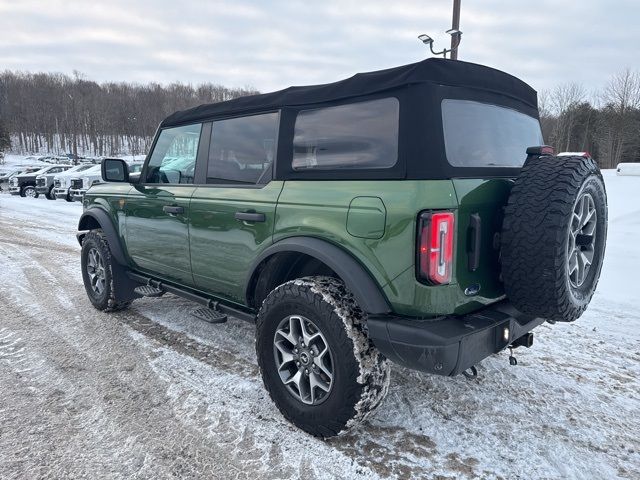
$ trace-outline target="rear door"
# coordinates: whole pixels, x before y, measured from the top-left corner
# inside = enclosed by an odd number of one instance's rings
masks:
[[[240,304],[244,304],[244,287],[249,267],[259,252],[271,243],[277,202],[284,182],[272,180],[272,175],[279,121],[278,111],[259,114],[216,121],[212,123],[208,152],[208,165],[205,173],[206,185],[198,186],[191,198],[190,227],[191,266],[196,287]]]
[[[152,152],[143,171],[140,183],[132,188],[126,201],[126,211],[125,234],[127,251],[135,266],[144,271],[187,286],[193,286],[190,261],[188,224],[189,218],[189,203],[195,189],[194,182],[195,167],[199,149],[202,123],[163,129],[159,134]]]
[[[544,144],[538,119],[531,113],[516,108],[517,103],[510,106],[468,98],[447,98],[442,101],[442,115],[444,139],[447,161],[462,174],[462,178],[454,178],[453,183],[459,205],[457,234],[458,242],[457,250],[456,276],[461,289],[469,296],[479,295],[492,300],[504,294],[500,276],[499,249],[499,237],[502,227],[503,213],[513,182],[525,160],[527,147]]]

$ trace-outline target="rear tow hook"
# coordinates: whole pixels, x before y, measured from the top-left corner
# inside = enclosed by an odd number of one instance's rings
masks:
[[[508,346],[510,354],[509,358],[509,362],[512,367],[518,364],[516,357],[513,354],[513,350],[518,347],[523,346],[529,349],[533,344],[533,333],[529,332],[516,339]]]
[[[509,358],[509,362],[511,366],[516,366],[518,362],[517,361],[516,357],[513,355],[513,351],[514,347],[513,346],[509,346],[510,355]]]

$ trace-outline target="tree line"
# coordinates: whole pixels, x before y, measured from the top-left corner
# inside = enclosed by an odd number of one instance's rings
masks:
[[[629,70],[625,70],[612,76],[606,85],[598,91],[589,94],[582,84],[576,83],[568,83],[559,85],[553,89],[540,91],[538,99],[540,115],[544,137],[549,144],[555,147],[556,151],[588,151],[598,162],[601,168],[613,168],[620,162],[640,162],[640,74]]]
[[[55,73],[26,73],[6,71],[0,74],[0,148],[22,153],[80,153],[91,155],[143,154],[149,150],[157,124],[170,113],[204,103],[218,102],[258,92],[251,88],[234,89],[214,84],[192,85],[177,83],[164,86],[156,83],[138,84],[119,82],[97,83],[76,72],[72,76]],[[544,137],[558,151],[589,151],[603,168],[613,168],[619,162],[640,162],[640,73],[626,70],[613,76],[602,89],[590,93],[579,83],[562,84],[553,89],[540,91],[539,108]]]
[[[251,88],[230,88],[210,83],[194,86],[187,84],[175,83],[164,86],[156,83],[142,84],[119,82],[98,83],[87,79],[77,72],[73,76],[56,73],[28,73],[5,71],[0,73],[0,139],[9,137],[11,141],[10,150],[19,153],[41,153],[103,155],[131,154],[136,155],[148,152],[158,123],[171,113],[205,103],[219,102],[258,92]]]

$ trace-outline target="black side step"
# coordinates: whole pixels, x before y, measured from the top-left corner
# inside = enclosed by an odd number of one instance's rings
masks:
[[[144,287],[149,287],[162,292],[168,292],[198,303],[213,311],[214,314],[231,316],[254,324],[256,317],[253,313],[224,304],[217,300],[199,292],[169,284],[135,272],[127,271],[127,276]]]
[[[205,307],[200,307],[195,309],[190,313],[194,316],[209,323],[218,324],[227,322],[227,315],[221,312]]]
[[[154,287],[150,285],[142,285],[134,288],[134,292],[139,295],[146,297],[159,297],[164,295],[165,291]]]

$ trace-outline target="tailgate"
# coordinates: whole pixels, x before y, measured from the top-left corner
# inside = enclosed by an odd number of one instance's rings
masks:
[[[493,179],[454,179],[453,183],[459,205],[458,213],[457,240],[456,277],[463,292],[470,297],[481,297],[489,301],[502,299],[504,291],[500,277],[499,250],[499,235],[502,225],[503,213],[514,179],[496,178]]]

